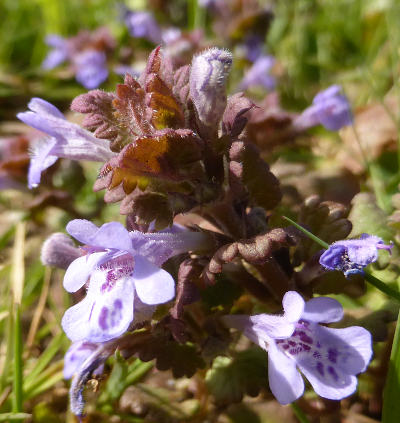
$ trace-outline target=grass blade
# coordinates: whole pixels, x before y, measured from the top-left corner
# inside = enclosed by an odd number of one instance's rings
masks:
[[[24,255],[25,233],[25,223],[23,222],[17,224],[12,260],[12,264],[11,281],[14,300],[13,315],[14,315],[13,324],[13,345],[14,349],[13,353],[14,363],[13,386],[13,410],[15,413],[22,412],[23,408],[23,390],[22,385],[23,377],[22,340],[21,309],[20,311],[24,280]]]
[[[383,400],[382,423],[392,423],[400,421],[400,400],[399,402],[400,395],[400,314],[399,312],[392,348],[389,366],[386,383],[383,395]]]

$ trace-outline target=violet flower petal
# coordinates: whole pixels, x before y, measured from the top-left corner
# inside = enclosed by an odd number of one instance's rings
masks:
[[[276,81],[275,77],[269,74],[270,70],[274,66],[275,62],[275,57],[266,55],[268,56],[260,56],[254,63],[246,72],[240,85],[240,90],[245,90],[251,87],[256,87],[260,86],[268,90],[273,90],[276,85]]]
[[[107,61],[105,52],[91,49],[90,50],[86,50],[74,56],[73,60],[76,70],[76,80],[87,89],[96,89],[100,84],[106,80],[108,76]]]
[[[357,387],[357,379],[354,375],[350,375],[340,370],[336,369],[326,373],[322,376],[312,367],[310,367],[316,363],[310,363],[309,365],[299,364],[299,367],[312,386],[315,392],[319,395],[324,398],[335,400],[340,400],[354,393]]]
[[[139,298],[143,303],[151,305],[160,304],[170,301],[175,295],[175,285],[174,280],[170,274],[164,270],[154,265],[140,256],[135,256],[135,265],[132,277],[134,281],[136,291]]]
[[[64,360],[64,366],[63,373],[65,379],[69,379],[75,375],[78,371],[81,366],[85,361],[93,352],[97,350],[98,344],[93,343],[85,341],[73,343],[68,350],[65,355]],[[94,373],[102,373],[102,366]]]
[[[43,132],[58,140],[52,147],[49,153],[55,156],[67,158],[73,160],[107,161],[115,155],[110,149],[109,145],[109,141],[95,137],[88,131],[75,124],[68,122],[54,106],[41,99],[34,98],[28,105],[32,111],[23,112],[17,114],[18,119],[38,130]]]
[[[346,248],[342,245],[333,243],[328,249],[324,251],[319,260],[320,264],[326,268],[332,270],[336,270],[341,265],[342,261],[342,256],[346,253]]]
[[[62,321],[62,327],[69,338],[74,342],[82,340],[87,340],[91,342],[104,342],[122,335],[128,328],[133,319],[134,305],[134,290],[133,281],[130,276],[111,281],[107,281],[107,271],[99,270],[92,273],[87,294],[84,300],[67,310],[64,315]]]
[[[340,321],[343,317],[343,308],[341,304],[336,300],[332,298],[326,297],[319,297],[317,298],[313,298],[305,303],[305,307],[301,317],[302,319],[318,323],[328,323]]]
[[[268,375],[270,388],[274,396],[275,396],[279,403],[284,404],[288,404],[294,401],[304,394],[304,382],[302,377],[298,370],[297,370],[295,361],[277,349],[275,345],[272,343],[268,351]]]
[[[79,289],[85,284],[96,267],[104,258],[110,255],[109,253],[105,252],[100,252],[96,253],[88,254],[87,255],[80,257],[73,261],[69,266],[66,271],[63,282],[64,289],[68,292],[75,292]]]
[[[68,47],[68,42],[63,38],[57,35],[50,35],[46,37],[46,44],[52,48],[47,55],[43,61],[41,67],[46,70],[49,70],[55,68],[67,59],[69,54]]]
[[[291,323],[297,322],[300,318],[304,310],[305,304],[303,299],[297,292],[293,291],[287,291],[282,299],[282,303],[284,311],[284,316],[287,321]]]
[[[90,317],[91,311],[94,305],[94,299],[86,296],[83,300],[66,310],[63,316],[61,321],[61,325],[68,338],[73,342],[85,340],[89,340],[88,336],[90,333],[89,319]]]
[[[151,13],[143,11],[129,11],[125,17],[125,23],[128,29],[131,36],[137,38],[145,38],[154,43],[154,44],[158,44],[162,41],[162,37],[161,30],[159,26]]]
[[[55,146],[57,142],[55,138],[50,138],[46,137],[41,139],[37,141],[32,150],[30,163],[28,171],[28,187],[31,189],[36,187],[40,184],[42,172],[54,164],[58,159],[57,155],[52,155],[51,152]]]
[[[76,219],[68,222],[66,229],[69,234],[82,243],[95,248],[108,249],[113,249],[123,251],[132,251],[132,241],[128,231],[120,222],[111,222],[104,224],[99,228],[89,221],[81,219]]]
[[[35,97],[30,100],[28,104],[28,108],[32,111],[40,115],[44,116],[53,117],[65,120],[64,116],[59,109],[52,104],[40,98],[36,97]]]
[[[329,345],[337,350],[336,364],[345,372],[353,374],[358,374],[365,371],[372,357],[373,352],[372,347],[372,337],[369,331],[364,328],[358,326],[354,326],[340,329],[321,326],[317,326],[316,331],[318,339],[322,345]]]
[[[43,61],[41,65],[42,69],[46,70],[50,70],[53,69],[61,64],[66,60],[68,56],[67,52],[59,49],[52,49],[46,56]]]
[[[350,261],[358,264],[361,266],[365,266],[371,263],[376,261],[378,258],[378,251],[376,245],[364,243],[361,239],[359,242],[355,242],[349,245],[347,249],[348,256]]]

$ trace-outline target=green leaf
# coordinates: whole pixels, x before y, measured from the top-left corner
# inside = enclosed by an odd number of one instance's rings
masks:
[[[105,390],[106,395],[110,401],[114,401],[118,399],[122,394],[126,387],[126,380],[128,373],[128,365],[126,361],[121,356],[118,351],[115,356],[115,362],[111,373],[106,385]]]
[[[206,373],[206,384],[210,392],[214,396],[215,402],[219,405],[224,405],[241,401],[244,395],[256,396],[262,388],[268,386],[267,354],[260,348],[252,348],[238,353],[232,358],[220,356],[215,359],[212,368]]]
[[[375,198],[372,194],[366,193],[359,193],[352,199],[352,208],[349,215],[349,220],[353,223],[353,228],[350,236],[353,237],[360,235],[365,232],[371,234],[381,237],[386,243],[393,239],[393,232],[387,224],[387,217],[384,211],[377,206]]]

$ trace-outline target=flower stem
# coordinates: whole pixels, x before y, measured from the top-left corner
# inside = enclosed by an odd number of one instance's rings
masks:
[[[303,411],[297,404],[297,403],[294,402],[290,404],[293,411],[300,423],[309,423],[309,421],[306,415]]]
[[[396,291],[391,288],[386,284],[368,272],[364,272],[364,279],[376,288],[390,297],[400,302],[400,292]],[[318,237],[313,234],[291,219],[285,216],[281,217],[286,220],[322,247],[326,249],[329,249],[329,244],[322,240]]]
[[[282,216],[283,218],[289,222],[294,226],[305,234],[311,239],[317,243],[322,247],[326,249],[330,248],[329,247],[329,244],[325,242],[318,237],[313,234],[297,223],[291,219],[285,216]]]

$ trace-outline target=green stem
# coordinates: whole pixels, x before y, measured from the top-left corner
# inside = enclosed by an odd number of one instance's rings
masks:
[[[13,395],[13,413],[23,412],[23,406],[22,369],[23,365],[22,358],[22,336],[21,323],[20,304],[16,303],[14,305],[14,319],[13,323],[14,329],[13,333],[14,337],[14,362]]]
[[[194,29],[197,18],[196,19],[197,11],[198,7],[197,0],[188,0],[187,4],[188,6],[188,30],[190,31]]]
[[[285,216],[282,216],[283,218],[289,222],[294,226],[305,234],[311,239],[317,243],[322,247],[326,249],[330,248],[329,247],[329,244],[325,242],[318,237],[313,234],[297,223],[291,219]]]
[[[387,295],[395,299],[400,302],[400,292],[392,289],[386,284],[368,272],[364,272],[364,279],[376,288]],[[318,237],[313,234],[291,219],[285,216],[281,217],[286,220],[309,237],[311,239],[317,243],[322,247],[326,249],[329,249],[329,244],[325,242]]]
[[[294,413],[299,421],[301,423],[309,423],[309,421],[306,415],[303,411],[298,405],[298,404],[294,402],[290,404]]]
[[[367,272],[364,272],[364,276],[365,280],[378,289],[383,292],[387,295],[395,299],[400,302],[400,294],[399,292],[392,289],[386,284],[371,274]]]

